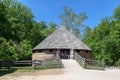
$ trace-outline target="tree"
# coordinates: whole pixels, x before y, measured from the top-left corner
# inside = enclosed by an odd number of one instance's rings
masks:
[[[83,43],[84,41],[89,47],[89,44],[88,44],[90,40],[91,42],[92,38],[93,37],[89,37],[92,35],[92,31],[89,26],[87,26],[84,31],[83,37],[82,41],[83,39]]]
[[[21,42],[22,42],[26,39],[27,39],[26,44],[29,46],[30,45],[32,44],[27,44],[27,43],[31,41],[29,41],[30,37],[29,34],[31,33],[31,29],[34,27],[33,18],[34,18],[33,14],[32,14],[30,9],[20,3],[15,0],[1,0],[0,3],[0,38],[1,36],[4,41],[1,45],[0,54],[1,55],[0,59],[5,60],[19,60],[24,58],[26,59],[27,57],[22,57],[21,55],[21,51],[19,50],[25,50],[25,48],[21,46],[19,46]],[[29,57],[28,55],[29,60],[30,59]],[[27,50],[29,51],[28,48]],[[27,55],[27,52],[26,53]]]
[[[6,61],[10,60],[9,47],[9,45],[10,47],[9,42],[7,42],[5,38],[1,37],[0,38],[3,42],[4,43],[0,44],[0,60],[2,60]]]
[[[55,30],[54,27],[50,27],[52,26],[48,27],[47,24],[43,21],[39,22],[34,22],[34,26],[31,30],[31,33],[29,35],[30,39],[29,37],[30,43],[31,43],[33,47],[32,48],[34,47],[43,40]],[[32,38],[31,39],[31,37],[32,37]]]
[[[35,46],[49,35],[55,30],[53,27],[57,25],[54,23],[50,23],[50,27],[48,26],[47,25],[45,21],[38,22],[34,21],[34,17],[30,9],[15,0],[0,0],[0,38],[3,39],[4,42],[0,45],[1,46],[0,53],[0,59],[3,60],[20,60],[31,59],[32,49]]]
[[[55,30],[57,28],[57,24],[53,22],[50,22],[49,25],[51,29]]]
[[[115,17],[114,19],[110,17],[106,17],[104,18],[100,21],[100,22],[98,26],[97,26],[92,30],[87,29],[84,35],[85,35],[83,39],[84,42],[86,43],[92,48],[93,52],[93,59],[104,60],[107,66],[108,65],[117,65],[119,64],[120,50],[120,31],[119,33],[120,29],[120,21],[119,23],[118,18],[116,19]]]
[[[63,25],[74,34],[78,37],[79,37],[80,31],[81,29],[82,31],[83,26],[85,26],[83,23],[84,20],[87,19],[86,13],[85,12],[77,14],[72,11],[72,8],[69,9],[69,8],[65,6],[64,8],[63,6],[63,15],[62,13],[59,17],[61,20],[61,24]]]
[[[18,2],[14,0],[4,0],[0,1],[0,3],[1,3],[3,7],[1,8],[3,13],[2,13],[4,21],[4,24],[2,25],[5,25],[0,27],[1,33],[0,31],[1,36],[3,36],[8,40],[10,39],[18,41],[18,42],[24,38],[28,38],[29,32],[30,34],[30,30],[33,26],[32,27],[33,15],[30,10],[31,9],[29,9],[25,6]],[[0,21],[2,20],[1,18]]]
[[[30,43],[31,42],[27,40],[23,40],[22,43],[21,41],[19,45],[21,53],[20,56],[21,54],[21,60],[24,60],[22,59],[26,60],[30,60],[32,57],[32,53],[31,55],[32,51],[32,48],[31,50],[32,46]]]
[[[120,20],[120,5],[118,5],[118,6],[114,11],[113,17],[117,20]]]

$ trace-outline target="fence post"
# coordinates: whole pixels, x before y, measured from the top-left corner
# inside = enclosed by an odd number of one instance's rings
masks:
[[[33,64],[32,62],[34,69],[36,69],[36,60],[33,60]]]
[[[104,60],[102,60],[102,65],[104,71],[105,68],[105,64]]]
[[[10,69],[10,61],[6,61],[6,67],[9,71]]]
[[[0,59],[0,70],[2,66],[2,61]]]
[[[85,60],[84,58],[84,68],[87,68],[86,58]]]

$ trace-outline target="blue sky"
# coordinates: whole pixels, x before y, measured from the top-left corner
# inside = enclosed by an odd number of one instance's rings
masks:
[[[25,5],[29,8],[30,8],[35,17],[35,20],[39,22],[41,21],[45,21],[48,25],[49,22],[54,22],[58,24],[60,27],[60,20],[58,16],[63,13],[63,6],[68,6],[68,7],[73,9],[73,12],[78,13],[82,12],[86,12],[86,13],[88,17],[88,19],[84,21],[84,24],[90,26],[91,28],[95,28],[93,27],[97,26],[101,19],[105,17],[106,16],[111,16],[113,14],[113,10],[120,4],[120,0],[16,0],[19,1]]]

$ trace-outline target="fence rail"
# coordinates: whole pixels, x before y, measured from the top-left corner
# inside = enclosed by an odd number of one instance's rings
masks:
[[[0,61],[0,70],[3,66],[4,67],[9,70],[10,70],[10,67],[12,62],[10,61]]]
[[[82,57],[78,54],[76,52],[74,57],[77,62],[84,68],[85,68],[85,58]]]
[[[13,61],[15,65],[16,64],[18,65],[25,64],[31,65],[32,63],[32,61],[30,60],[26,60],[24,61]]]
[[[57,61],[58,59],[59,68],[63,68],[64,66],[60,58],[60,56],[58,56]]]
[[[52,62],[54,66],[56,63],[61,69],[61,62],[60,58],[56,58],[58,59],[44,60],[46,61],[36,60],[28,60],[14,61],[0,61],[0,69],[3,68],[5,68],[9,70],[11,66],[12,67],[21,67],[28,66],[26,67],[30,66],[28,67],[33,66],[35,68],[37,68],[41,66],[46,65],[51,63],[52,66]],[[58,63],[59,64],[57,64],[57,63]]]
[[[83,68],[90,69],[95,69],[104,70],[105,66],[104,61],[96,60],[89,60],[82,57],[77,53],[75,53],[75,59]]]
[[[0,61],[0,69],[3,68],[10,69],[10,67],[17,67],[28,66],[37,65],[35,66],[40,65],[41,65],[42,61],[38,60],[24,60],[20,61]]]
[[[104,61],[96,60],[86,60],[86,68],[93,69],[95,69],[104,70],[105,66]]]

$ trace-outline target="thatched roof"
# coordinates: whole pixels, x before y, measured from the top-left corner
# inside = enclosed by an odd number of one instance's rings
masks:
[[[81,41],[75,36],[71,33],[63,26],[62,26],[60,27],[56,30],[49,36],[44,40],[37,45],[37,46],[33,48],[33,50],[42,49],[75,49],[88,50],[92,50],[88,47]]]

